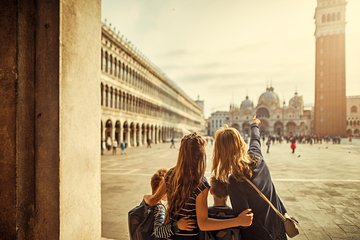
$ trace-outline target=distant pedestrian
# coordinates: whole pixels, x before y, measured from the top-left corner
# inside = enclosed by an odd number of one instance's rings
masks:
[[[147,148],[151,148],[151,139],[149,138],[147,138]]]
[[[113,147],[113,151],[112,154],[115,155],[116,155],[116,151],[117,151],[118,144],[116,140],[117,139],[114,139],[112,147]]]
[[[110,137],[108,137],[106,141],[106,147],[109,152],[110,150],[112,145],[112,141]]]
[[[290,148],[291,147],[293,155],[295,153],[296,145],[296,139],[294,138],[292,138],[290,142],[291,142]]]
[[[170,148],[175,148],[175,146],[174,141],[175,143],[174,138],[173,139],[172,137],[171,142]]]
[[[266,143],[267,147],[267,149],[266,153],[269,153],[269,151],[271,143],[271,138],[269,137]]]
[[[120,145],[121,149],[121,154],[126,154],[126,144],[124,140],[123,143],[122,141]]]

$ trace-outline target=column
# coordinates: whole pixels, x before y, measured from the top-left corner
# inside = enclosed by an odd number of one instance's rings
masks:
[[[101,45],[100,39],[92,36],[101,36],[100,1],[70,0],[55,0],[19,1],[2,0],[0,6],[3,10],[0,22],[2,45],[0,49],[0,68],[1,80],[0,95],[4,101],[0,101],[0,141],[3,146],[0,150],[0,217],[1,239],[67,239],[101,239],[100,148],[100,93],[99,89]],[[84,105],[83,96],[91,96]],[[81,65],[81,72],[77,71]]]

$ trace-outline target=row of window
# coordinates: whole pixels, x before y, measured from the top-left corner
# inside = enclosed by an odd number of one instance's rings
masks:
[[[347,126],[360,126],[360,120],[347,120]]]
[[[163,100],[168,104],[174,107],[183,111],[191,114],[195,114],[200,116],[200,113],[190,109],[179,102],[176,97],[156,86],[146,77],[142,74],[135,70],[124,62],[112,55],[102,49],[101,50],[101,70],[106,73],[121,80],[138,90],[149,95],[156,97]]]
[[[200,122],[191,120],[180,115],[176,113],[163,108],[148,101],[112,87],[110,87],[101,83],[101,106],[108,107],[121,110],[147,115],[159,118],[174,122],[184,123],[190,125],[200,125]]]
[[[339,12],[335,13],[331,13],[325,14],[322,15],[322,23],[328,22],[339,21],[341,18],[341,13]]]

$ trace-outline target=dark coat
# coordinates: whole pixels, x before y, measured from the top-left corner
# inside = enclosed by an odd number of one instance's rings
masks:
[[[277,239],[283,231],[283,223],[281,220],[271,208],[248,183],[241,181],[237,181],[234,176],[230,176],[229,183],[229,195],[234,213],[237,215],[247,208],[251,208],[254,214],[253,223],[250,227],[242,228],[241,231],[242,239],[247,240],[270,240]],[[253,164],[253,177],[250,179],[257,187],[273,204],[281,212],[285,214],[286,210],[275,190],[268,167],[263,157],[261,150],[259,127],[253,124],[251,127],[251,138],[248,153],[257,159],[257,164]]]

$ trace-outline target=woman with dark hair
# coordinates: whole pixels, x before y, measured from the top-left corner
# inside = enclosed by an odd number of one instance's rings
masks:
[[[237,130],[233,128],[225,127],[218,130],[215,136],[215,143],[212,170],[216,178],[229,183],[228,188],[230,198],[233,210],[236,215],[246,209],[251,208],[254,215],[253,224],[246,228],[241,228],[241,239],[248,240],[280,240],[287,239],[282,221],[270,207],[269,204],[262,199],[256,191],[245,179],[246,178],[250,180],[272,203],[281,213],[285,214],[286,210],[284,206],[276,192],[268,167],[261,152],[259,127],[260,121],[255,115],[251,127],[250,147],[247,151],[247,145]]]
[[[207,199],[209,188],[209,184],[204,176],[206,166],[205,139],[196,133],[192,133],[185,136],[181,141],[180,149],[176,166],[169,170],[165,178],[165,183],[162,184],[154,195],[145,195],[144,200],[150,205],[155,205],[166,192],[168,201],[168,206],[166,215],[165,224],[175,225],[173,223],[183,217],[195,220],[195,224],[190,231],[177,230],[170,239],[199,239],[200,228],[203,231],[211,231],[240,226],[251,226],[253,215],[250,209],[245,209],[234,218],[230,219],[216,219],[208,218],[208,210]]]

